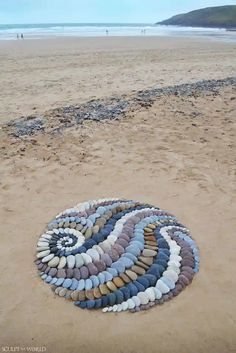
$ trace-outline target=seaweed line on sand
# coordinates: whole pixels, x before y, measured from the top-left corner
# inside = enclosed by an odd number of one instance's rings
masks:
[[[236,86],[236,77],[226,77],[228,78],[217,80],[203,80],[196,82],[158,88],[153,87],[145,90],[138,91],[136,94],[128,96],[126,95],[109,97],[109,98],[91,100],[83,104],[66,106],[50,110],[41,116],[35,115],[23,116],[2,125],[2,129],[7,131],[11,135],[18,138],[30,136],[44,132],[53,133],[53,134],[62,132],[65,129],[80,124],[86,120],[101,121],[106,119],[111,120],[120,118],[131,109],[135,110],[141,107],[150,107],[154,100],[162,96],[174,95],[179,96],[195,96],[208,93],[217,94],[220,88],[228,86]]]

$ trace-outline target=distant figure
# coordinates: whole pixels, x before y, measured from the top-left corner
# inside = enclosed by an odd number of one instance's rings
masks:
[[[24,36],[22,32],[21,35],[21,39],[24,39]]]
[[[108,37],[109,33],[109,32],[106,28],[106,34]]]
[[[19,34],[17,32],[17,39],[19,39]]]
[[[144,29],[143,32],[144,36],[146,33],[146,29]]]

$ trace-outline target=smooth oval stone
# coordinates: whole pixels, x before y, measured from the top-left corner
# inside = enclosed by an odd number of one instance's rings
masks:
[[[116,261],[119,259],[119,255],[117,251],[113,249],[112,249],[108,251],[108,254],[114,263]]]
[[[148,249],[144,249],[142,253],[142,256],[147,257],[155,257],[157,254],[157,252],[153,250]]]
[[[145,287],[140,283],[136,281],[133,282],[133,283],[136,287],[138,290],[138,292],[144,292],[145,291]]]
[[[191,282],[193,278],[193,274],[189,273],[191,272],[186,271],[182,271],[181,274],[185,276],[188,280],[190,282]]]
[[[133,266],[134,264],[134,260],[133,262],[130,258],[126,257],[123,257],[118,260],[125,266],[126,270],[127,269]]]
[[[48,266],[51,267],[57,267],[57,265],[58,265],[60,260],[59,257],[55,256],[53,259],[48,262]]]
[[[79,298],[79,291],[76,290],[71,293],[71,298],[72,300],[77,301]]]
[[[143,276],[137,278],[137,282],[141,283],[144,287],[145,289],[148,288],[149,284],[149,281]]]
[[[131,309],[135,308],[135,306],[136,306],[134,301],[130,298],[127,300],[128,308]]]
[[[168,270],[164,272],[163,271],[163,276],[165,276],[171,279],[175,282],[177,282],[178,278],[178,277],[177,273],[172,270]]]
[[[113,278],[114,277],[118,275],[118,271],[114,268],[107,268],[107,271],[112,274]]]
[[[156,297],[155,299],[155,293],[153,288],[151,286],[149,289],[148,287],[145,291],[146,294],[148,295],[149,301],[155,301]]]
[[[112,262],[112,260],[108,254],[105,253],[101,255],[101,260],[105,262],[104,263],[107,265],[105,266],[111,266]]]
[[[131,297],[137,295],[138,291],[137,287],[132,283],[129,283],[127,286],[128,290],[129,289]]]
[[[87,267],[86,266],[82,266],[80,269],[80,274],[82,279],[87,279],[89,276],[89,271]]]
[[[179,282],[184,283],[184,285],[189,285],[190,283],[189,279],[181,273],[178,279]]]
[[[72,285],[71,283],[70,290],[71,290],[75,291],[77,288],[78,284],[78,280],[74,278],[72,280]]]
[[[82,291],[85,287],[85,280],[83,279],[79,280],[78,283],[77,290]]]
[[[124,299],[124,301],[128,300],[131,296],[131,294],[129,288],[126,286],[123,287],[118,289],[123,293]]]
[[[175,288],[175,283],[171,278],[164,276],[160,279],[165,283],[165,285],[171,289],[171,290]]]
[[[101,272],[105,270],[106,269],[106,265],[104,261],[102,260],[98,260],[100,261],[94,261],[94,264],[98,270],[98,272]]]
[[[55,283],[56,286],[61,286],[65,279],[63,278],[58,278],[56,282]]]
[[[98,277],[94,275],[93,274],[90,278],[91,282],[92,280],[93,288],[98,287],[100,283]]]
[[[118,305],[115,304],[112,309],[113,312],[116,312],[118,308]]]
[[[124,252],[124,248],[120,245],[116,243],[113,247],[114,250],[118,252],[119,255],[122,255]]]
[[[170,288],[160,279],[159,279],[156,284],[156,288],[160,290],[161,293],[165,294],[169,292],[170,290]]]
[[[52,279],[52,277],[48,275],[45,280],[45,282],[50,283]]]
[[[83,253],[81,254],[84,261],[84,264],[87,265],[87,264],[92,262],[92,258],[87,254],[85,253]]]
[[[49,274],[51,277],[55,277],[57,273],[57,269],[55,268],[51,268],[51,271],[50,269]]]
[[[123,280],[119,277],[115,277],[114,279],[113,277],[113,283],[119,288],[123,287],[125,284]]]
[[[37,258],[42,258],[50,254],[50,250],[45,250],[43,251],[42,251],[37,254]]]
[[[82,279],[81,278],[80,270],[77,268],[75,268],[73,272],[74,277],[78,280]]]
[[[115,292],[114,293],[116,296],[116,302],[117,304],[121,304],[124,300],[124,296],[122,292],[119,290],[118,290]]]
[[[88,249],[87,252],[87,254],[91,257],[93,261],[99,261],[100,257],[99,253],[95,250],[93,249]]]
[[[101,307],[107,307],[108,305],[108,300],[107,296],[103,296],[101,299]]]
[[[120,245],[125,249],[128,245],[129,244],[128,241],[124,240],[126,239],[118,238],[116,242],[116,244],[119,244]]]
[[[105,276],[105,282],[111,281],[113,278],[112,274],[107,271],[104,271],[103,273]]]
[[[43,264],[44,263],[50,261],[52,258],[53,260],[54,254],[50,254],[48,255],[43,258],[42,259]]]
[[[57,277],[64,278],[66,277],[66,273],[64,269],[59,269],[57,272]]]
[[[68,268],[66,270],[66,277],[69,278],[73,278],[74,276],[74,269]]]
[[[78,268],[82,267],[84,264],[84,260],[81,254],[76,254],[75,257],[75,267]]]
[[[122,302],[121,306],[122,304],[122,310],[125,311],[128,309],[128,303],[126,302]]]
[[[133,245],[129,245],[126,249],[126,252],[130,253],[135,256],[136,256],[136,257],[140,255],[141,251],[140,251],[139,247]]]
[[[85,289],[88,290],[92,289],[93,285],[92,281],[90,280],[92,279],[86,279],[85,282]]]
[[[131,270],[139,275],[141,275],[145,274],[145,271],[142,267],[134,265],[131,267]]]
[[[116,295],[113,293],[111,293],[107,295],[108,299],[108,302],[110,306],[113,306],[116,302]]]
[[[117,286],[113,283],[115,282],[110,281],[109,280],[106,284],[110,291],[116,291],[117,290]]]
[[[110,293],[110,291],[107,285],[105,284],[100,284],[99,287],[99,289],[102,295],[106,295]]]
[[[74,268],[75,264],[75,256],[74,255],[71,255],[67,256],[67,264],[68,268]]]
[[[72,280],[67,278],[67,280],[66,278],[62,285],[64,288],[69,288],[71,286],[72,282]]]
[[[140,303],[143,304],[147,304],[149,301],[148,295],[144,292],[139,292],[137,295],[137,296],[140,300]]]
[[[95,300],[88,300],[87,303],[87,308],[90,309],[94,308],[95,306]]]
[[[105,282],[105,275],[103,273],[99,273],[97,277],[98,277],[100,284],[104,284]]]
[[[134,281],[138,278],[137,274],[133,271],[129,270],[126,270],[125,272],[129,278],[133,281]]]
[[[149,285],[150,286],[155,286],[155,285],[157,281],[157,280],[156,276],[152,275],[153,274],[149,274],[145,273],[147,274],[143,275],[143,279],[144,277],[147,281],[148,279]]]
[[[138,296],[133,296],[132,299],[135,305],[135,307],[139,307],[141,303],[141,302]]]
[[[125,271],[125,267],[119,260],[117,261],[113,263],[112,262],[111,268],[115,268],[116,269],[118,273],[123,273]]]
[[[97,275],[99,271],[98,270],[96,266],[92,263],[89,263],[87,266],[88,270],[90,275]]]
[[[155,299],[161,299],[162,295],[162,292],[158,289],[155,287],[154,286],[153,291],[154,289]]]
[[[66,288],[62,288],[59,292],[58,294],[60,297],[64,297],[66,295],[67,291],[67,289]]]
[[[119,276],[125,283],[130,283],[131,281],[131,279],[124,273],[120,273]]]
[[[63,269],[66,265],[66,257],[64,256],[63,255],[60,259],[59,263],[57,267],[59,268],[57,269]]]

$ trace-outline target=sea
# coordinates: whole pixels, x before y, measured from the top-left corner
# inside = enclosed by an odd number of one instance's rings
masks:
[[[46,24],[0,24],[0,40],[17,40],[17,36],[23,34],[24,39],[37,39],[57,37],[91,37],[114,36],[160,36],[183,37],[202,37],[219,41],[236,42],[236,31],[228,31],[224,29],[216,28],[198,28],[174,26],[169,26],[139,23],[126,24],[120,23],[113,24],[105,23],[50,23]]]

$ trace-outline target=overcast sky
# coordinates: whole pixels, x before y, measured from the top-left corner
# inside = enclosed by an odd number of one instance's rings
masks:
[[[46,23],[55,22],[100,23],[153,23],[179,13],[187,12],[196,9],[211,6],[216,6],[233,4],[236,5],[236,1],[209,0],[0,0],[0,24],[17,23]]]

